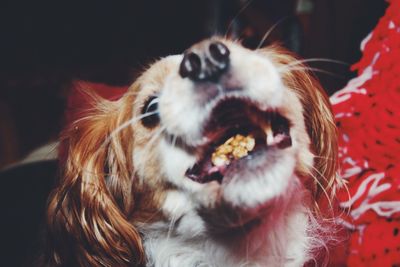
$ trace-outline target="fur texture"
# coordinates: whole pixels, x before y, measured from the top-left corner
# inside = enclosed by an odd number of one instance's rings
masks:
[[[325,222],[317,204],[337,184],[336,171],[336,130],[326,95],[299,60],[277,46],[251,51],[232,41],[214,38],[195,45],[193,50],[215,41],[223,43],[230,51],[230,68],[217,82],[201,83],[180,76],[178,71],[183,55],[170,56],[155,63],[132,85],[128,93],[118,101],[113,102],[97,99],[95,108],[85,117],[73,124],[64,134],[64,144],[67,149],[62,176],[49,201],[48,216],[49,247],[47,265],[62,266],[121,266],[176,267],[211,266],[215,267],[264,266],[302,266],[308,262],[320,259],[329,240],[332,230]],[[227,99],[239,99],[250,103],[261,110],[274,110],[290,122],[291,146],[283,149],[273,147],[243,160],[228,171],[223,180],[200,183],[189,179],[185,174],[199,159],[198,148],[206,146],[209,137],[204,134],[204,128],[213,115],[213,110]],[[151,96],[158,107],[146,114],[144,110]],[[144,118],[157,115],[154,125],[145,125]]]

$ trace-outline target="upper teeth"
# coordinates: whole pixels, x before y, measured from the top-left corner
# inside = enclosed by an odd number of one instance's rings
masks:
[[[232,159],[238,159],[248,155],[248,152],[253,150],[255,146],[255,138],[251,135],[245,136],[238,134],[233,137],[229,138],[225,143],[216,148],[215,152],[212,155],[211,160],[214,166],[221,167],[219,166],[229,165]]]
[[[263,130],[266,135],[266,144],[269,146],[273,144],[274,140],[274,136],[273,131],[271,127],[271,125],[265,125],[264,127],[263,125]]]

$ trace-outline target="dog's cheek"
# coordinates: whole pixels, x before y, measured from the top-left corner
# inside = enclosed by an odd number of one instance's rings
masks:
[[[142,146],[136,145],[133,154],[133,163],[135,171],[136,178],[140,180],[139,182],[149,184],[153,184],[158,183],[161,177],[161,171],[159,163],[158,165],[159,157],[154,149],[158,146],[154,144],[150,145],[144,145]]]
[[[306,129],[306,123],[311,123],[304,120],[304,109],[301,103],[299,96],[292,90],[285,88],[285,96],[283,104],[284,108],[280,110],[283,115],[288,118],[291,123],[290,134],[292,138],[292,147],[296,152],[295,159],[296,157],[296,172],[302,176],[307,176],[311,173],[314,163],[314,156],[311,150],[311,141]]]
[[[173,146],[163,139],[160,143],[158,147],[158,152],[159,150],[161,168],[169,182],[173,184],[179,188],[187,190],[191,192],[198,191],[201,187],[201,185],[187,178],[186,178],[185,174],[188,169],[195,164],[196,158],[183,150],[177,147]]]

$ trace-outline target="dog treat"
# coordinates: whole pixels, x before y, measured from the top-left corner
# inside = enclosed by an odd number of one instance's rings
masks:
[[[220,166],[229,165],[232,159],[238,159],[248,155],[248,152],[253,150],[255,146],[255,139],[251,135],[247,136],[242,135],[238,134],[233,137],[229,138],[225,143],[216,148],[215,152],[212,155],[211,159],[214,166]]]

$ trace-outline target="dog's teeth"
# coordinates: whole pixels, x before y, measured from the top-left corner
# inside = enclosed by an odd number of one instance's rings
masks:
[[[255,140],[252,135],[245,136],[238,134],[233,137],[229,138],[225,143],[220,146],[216,148],[215,152],[212,155],[211,160],[214,166],[226,166],[230,164],[230,158],[238,159],[248,155],[248,152],[253,150],[255,146]]]
[[[274,139],[273,130],[272,131],[271,125],[265,125],[263,128],[264,132],[266,135],[266,142],[267,146],[269,146],[273,144],[274,143]]]

